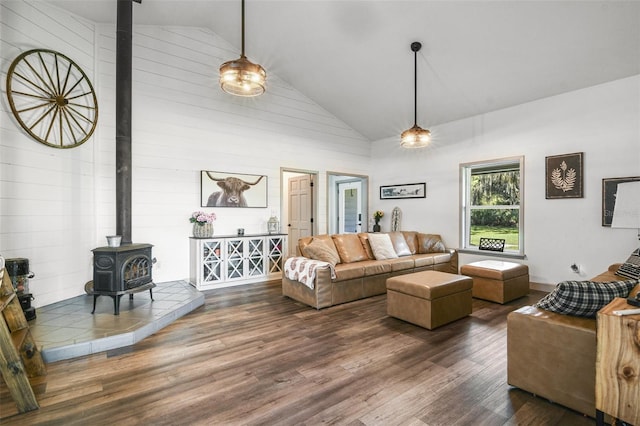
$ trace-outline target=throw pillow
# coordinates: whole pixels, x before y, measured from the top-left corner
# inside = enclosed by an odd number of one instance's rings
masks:
[[[371,249],[371,247],[368,238],[368,233],[358,233],[358,236],[363,247],[367,255],[368,259],[372,260],[376,259]]]
[[[398,256],[394,249],[390,238],[388,234],[370,233],[368,237],[371,248],[374,255],[377,260],[391,259],[398,258]]]
[[[361,243],[359,237],[355,234],[336,234],[331,236],[341,262],[344,263],[350,263],[368,260],[368,256]]]
[[[417,235],[418,233],[414,231],[403,231],[404,236],[411,252],[411,254],[415,254],[417,253],[418,241]]]
[[[609,303],[616,297],[627,297],[629,293],[638,282],[637,280],[627,280],[625,281],[595,282],[591,281],[564,281],[559,283],[553,291],[545,296],[534,306],[543,309],[562,314],[593,318],[595,318],[598,311]]]
[[[640,248],[632,253],[625,263],[620,266],[616,272],[616,275],[622,276],[627,278],[636,279],[640,279]]]
[[[408,256],[412,254],[409,246],[402,232],[395,231],[388,234],[391,240],[394,250],[398,256]]]
[[[314,238],[311,243],[304,247],[302,251],[304,256],[310,259],[323,261],[331,264],[334,266],[339,263],[340,259],[337,253],[333,250],[325,243],[322,240]]]
[[[446,248],[444,243],[442,240],[440,235],[436,234],[426,234],[418,233],[418,253],[423,254],[429,253],[446,252]]]

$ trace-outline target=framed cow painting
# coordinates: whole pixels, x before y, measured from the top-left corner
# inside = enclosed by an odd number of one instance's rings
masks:
[[[267,208],[267,175],[255,175],[209,171],[202,170],[201,173],[201,207]]]

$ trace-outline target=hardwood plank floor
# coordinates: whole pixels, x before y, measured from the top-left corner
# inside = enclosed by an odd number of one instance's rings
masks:
[[[48,376],[32,380],[41,409],[19,415],[4,383],[0,383],[0,423],[8,425],[97,425],[108,424],[131,425],[259,425],[307,425],[324,424],[359,425],[594,425],[595,420],[506,385],[506,314],[520,306],[535,303],[544,293],[534,291],[528,296],[505,305],[474,300],[472,316],[430,331],[387,316],[385,295],[370,298],[317,311],[282,296],[279,281],[254,285],[228,288],[207,292],[205,305],[135,345],[99,354],[48,364]]]

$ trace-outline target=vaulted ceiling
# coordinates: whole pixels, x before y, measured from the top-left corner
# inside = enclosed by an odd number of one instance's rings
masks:
[[[418,54],[418,124],[427,127],[634,75],[640,74],[640,1],[577,1],[484,1],[430,1],[246,0],[246,53],[249,59],[264,66],[268,74],[274,73],[372,141],[396,136],[413,124],[413,54],[410,43],[419,40],[424,46]],[[240,50],[240,0],[142,0],[142,4],[134,4],[134,23],[141,24],[207,27]],[[48,0],[54,4],[96,22],[115,22],[116,0]]]

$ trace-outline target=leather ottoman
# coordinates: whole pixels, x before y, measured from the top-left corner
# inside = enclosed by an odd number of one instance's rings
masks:
[[[470,277],[437,271],[430,270],[387,278],[386,282],[387,292],[387,313],[391,316],[431,330],[438,327],[469,315],[472,311],[472,281]]]
[[[463,274],[473,278],[473,297],[503,304],[528,294],[529,290],[529,275],[528,266],[516,263],[492,260],[484,260],[461,266],[460,271]]]

